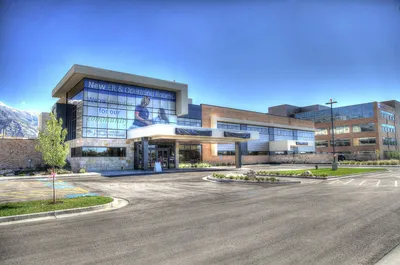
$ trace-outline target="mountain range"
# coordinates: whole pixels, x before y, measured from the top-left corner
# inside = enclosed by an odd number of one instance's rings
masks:
[[[0,138],[4,136],[9,137],[37,138],[38,134],[38,113],[30,111],[21,110],[8,106],[0,101]]]

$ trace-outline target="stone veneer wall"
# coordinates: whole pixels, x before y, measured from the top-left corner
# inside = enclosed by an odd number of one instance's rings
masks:
[[[42,157],[41,153],[37,152],[35,149],[37,142],[35,139],[0,139],[0,168],[13,169],[26,168],[30,167],[34,167],[39,164],[43,164]],[[29,163],[29,159],[32,159],[31,163]]]
[[[81,138],[79,139],[75,139],[67,142],[70,144],[70,148],[81,147],[85,146],[88,147],[126,147],[126,157],[72,157],[68,156],[68,160],[70,161],[72,169],[75,172],[82,168],[83,168],[87,171],[98,171],[113,170],[130,169],[134,169],[133,161],[133,157],[134,153],[133,149],[133,145],[129,144],[126,139],[107,139],[85,138]]]

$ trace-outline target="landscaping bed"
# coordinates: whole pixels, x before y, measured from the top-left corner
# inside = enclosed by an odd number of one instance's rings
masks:
[[[17,215],[28,214],[61,210],[70,209],[100,205],[106,204],[112,202],[113,198],[109,197],[97,196],[84,196],[86,197],[70,198],[61,198],[57,199],[57,203],[53,205],[52,200],[27,201],[21,202],[12,202],[8,203],[0,204],[0,217],[10,216]]]
[[[318,178],[325,179],[329,177],[338,177],[358,174],[375,172],[380,171],[386,171],[382,168],[339,168],[335,171],[330,168],[321,168],[319,169],[296,170],[280,171],[260,171],[256,172],[256,175],[261,176],[275,176],[290,177],[313,178]]]
[[[259,177],[251,174],[239,175],[229,174],[213,173],[212,175],[207,177],[208,179],[216,181],[225,182],[236,182],[257,183],[272,183],[276,184],[295,183],[301,183],[298,181],[294,182],[288,181],[281,181],[280,179],[273,177]]]

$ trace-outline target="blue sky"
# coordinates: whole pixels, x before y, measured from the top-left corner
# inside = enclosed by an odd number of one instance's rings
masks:
[[[331,0],[209,1],[157,1],[45,0],[8,1],[1,0],[0,5],[0,101],[17,108],[40,111],[49,111],[56,99],[51,98],[51,91],[73,64],[80,64],[181,82],[189,84],[189,95],[196,104],[203,103],[267,112],[269,106],[281,104],[306,105],[324,103],[333,98],[343,105],[400,98],[400,0]]]

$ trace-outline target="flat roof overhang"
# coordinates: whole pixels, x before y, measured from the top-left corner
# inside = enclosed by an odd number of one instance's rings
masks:
[[[184,115],[188,113],[188,85],[181,83],[142,76],[98,68],[74,64],[64,77],[61,80],[52,91],[52,97],[58,98],[62,98],[84,78],[110,82],[129,85],[133,85],[169,91],[176,92],[177,107],[176,107],[177,115]]]
[[[199,127],[194,127],[180,126],[168,124],[157,124],[128,130],[127,135],[127,140],[140,141],[142,137],[146,137],[150,140],[175,140],[179,142],[185,142],[208,143],[225,143],[246,142],[250,140],[259,140],[259,133],[255,131],[240,131],[220,129],[205,128]],[[185,135],[178,135],[174,132],[176,128],[189,129],[196,130],[211,131],[211,136]],[[250,138],[228,137],[224,137],[224,132],[242,133],[246,133],[250,134]]]

